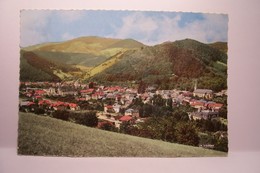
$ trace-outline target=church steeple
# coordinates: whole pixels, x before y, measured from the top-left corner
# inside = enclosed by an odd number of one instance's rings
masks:
[[[195,79],[194,82],[194,91],[198,90],[197,89],[197,79]]]

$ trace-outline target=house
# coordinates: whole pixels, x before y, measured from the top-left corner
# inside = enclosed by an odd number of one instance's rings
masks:
[[[196,89],[195,91],[194,89],[193,96],[195,97],[204,98],[209,100],[213,98],[213,91],[208,89]]]
[[[107,113],[119,113],[120,111],[121,105],[117,104],[113,104],[115,105],[105,105],[104,108],[104,112]]]
[[[214,111],[219,111],[220,108],[222,108],[223,104],[219,103],[216,103],[212,102],[214,103],[209,103],[205,106],[208,106],[206,107]]]
[[[121,105],[117,104],[115,104],[114,103],[113,108],[115,112],[115,113],[119,113],[120,111]]]
[[[56,90],[55,88],[51,87],[50,88],[46,90],[47,95],[51,96],[52,95],[57,95]]]
[[[115,110],[114,110],[112,105],[105,105],[104,108],[104,112],[107,113],[115,113]]]
[[[46,91],[42,90],[35,90],[34,96],[35,95],[41,96],[46,94]]]
[[[139,111],[138,110],[130,109],[132,108],[128,109],[125,111],[125,116],[137,117],[138,119],[139,115]]]
[[[23,101],[21,102],[20,103],[21,108],[22,107],[26,107],[30,106],[35,105],[35,103],[30,101]]]
[[[92,96],[92,99],[98,100],[96,99],[102,99],[104,97],[104,93],[101,91],[97,92],[94,92],[96,93],[92,94],[91,98]]]
[[[95,89],[89,88],[91,89],[81,90],[80,92],[81,96],[83,96],[84,98],[84,96],[93,94],[94,90]]]
[[[78,105],[74,103],[68,103],[68,105],[70,109],[71,110],[76,111],[74,110],[79,110],[80,109]]]
[[[191,100],[190,102],[190,106],[196,108],[197,109],[201,109],[205,107],[205,105],[207,102],[203,100]]]
[[[111,93],[108,93],[106,96],[107,99],[115,99],[116,98],[115,94]]]
[[[48,106],[52,104],[51,103],[49,100],[40,100],[38,103],[39,106],[44,106],[44,105]]]
[[[19,106],[19,110],[22,110],[26,112],[31,111],[33,111],[34,110],[33,105],[34,107],[35,103],[30,101],[23,101],[21,102],[20,102]]]
[[[68,105],[64,102],[62,102],[58,101],[58,102],[52,104],[51,107],[55,110],[65,110],[66,109]]]
[[[190,119],[196,120],[205,119],[205,120],[213,118],[218,117],[218,112],[216,112],[208,110],[202,110],[198,112],[193,112],[188,114],[190,115],[188,115]]]
[[[124,116],[123,116],[118,120],[122,122],[127,122],[133,119],[131,118],[133,117],[126,115]]]

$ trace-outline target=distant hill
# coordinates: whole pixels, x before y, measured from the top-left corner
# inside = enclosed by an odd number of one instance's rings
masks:
[[[101,64],[107,60],[121,51],[138,48],[144,46],[143,44],[131,39],[124,39],[126,40],[119,39],[105,38],[90,36],[92,37],[82,37],[67,41],[58,43],[47,43],[21,48],[20,78],[22,81],[26,80],[39,81],[46,80],[50,80],[54,81],[67,79],[80,78],[85,76],[89,69],[90,69]]]
[[[80,72],[80,69],[74,67],[60,62],[57,62],[45,59],[32,52],[21,51],[20,54],[20,80],[23,81],[58,81],[63,80],[63,79],[72,77],[72,74],[75,73]]]
[[[31,113],[21,113],[20,111],[19,116],[18,147],[18,154],[21,155],[55,156],[84,157],[218,157],[226,156],[226,153],[217,151],[171,143],[132,136],[110,132],[84,126],[48,117],[36,115]]]
[[[116,54],[121,51],[130,49],[137,48],[144,46],[143,44],[134,40],[130,39],[124,39],[126,40],[119,39],[105,38],[99,37],[92,36],[88,37],[82,37],[67,41],[58,43],[48,43],[40,45],[32,46],[22,49],[32,51],[36,54],[45,58],[63,62],[69,64],[79,64],[91,67],[95,66],[103,62],[108,58]]]
[[[137,85],[141,83],[148,85],[156,85],[162,89],[169,89],[176,88],[193,91],[194,81],[198,81],[198,87],[211,89],[215,91],[219,91],[227,88],[227,43],[219,42],[210,44],[206,44],[190,39],[186,39],[173,42],[167,42],[153,46],[147,46],[132,39],[118,39],[95,37],[81,37],[76,39],[58,43],[43,44],[27,47],[22,49],[26,56],[21,56],[21,80],[28,79],[43,80],[43,78],[34,74],[43,74],[45,80],[54,79],[60,79],[59,80],[80,78],[86,81],[96,81],[105,84],[134,83]],[[27,74],[25,66],[30,68],[32,73]],[[36,61],[42,63],[32,63]],[[31,54],[28,58],[28,52]],[[32,61],[32,56],[35,59]]]
[[[228,48],[227,43],[225,42],[215,42],[217,43],[212,43],[208,45],[223,52],[227,54]]]
[[[173,42],[167,42],[159,45],[142,47],[138,49],[125,51],[123,55],[118,58],[118,62],[109,67],[92,77],[92,79],[100,82],[104,81],[113,82],[134,81],[138,82],[142,81],[148,84],[156,84],[163,89],[180,87],[183,89],[192,89],[194,79],[199,80],[199,87],[208,88],[215,90],[220,90],[226,88],[227,66],[226,67],[227,59],[227,54],[211,46],[189,39],[184,40]]]

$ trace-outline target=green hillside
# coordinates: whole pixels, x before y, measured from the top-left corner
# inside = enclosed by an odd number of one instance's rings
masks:
[[[212,46],[202,43],[199,42],[195,40],[189,39],[184,39],[186,40],[182,40],[174,42],[174,44],[176,47],[184,49],[190,51],[201,60],[208,65],[210,65],[211,61],[220,61],[226,63],[227,63],[227,54]]]
[[[227,53],[228,49],[228,46],[226,42],[218,42],[214,43],[208,44],[210,46],[223,52],[223,53]]]
[[[101,82],[107,81],[114,83],[126,81],[134,81],[138,82],[142,81],[149,85],[150,84],[157,84],[160,88],[165,89],[178,88],[192,90],[194,85],[194,81],[196,78],[199,87],[207,88],[218,91],[226,88],[227,70],[227,55],[219,50],[207,45],[194,40],[188,39],[174,42],[169,42],[154,46],[145,46],[138,49],[130,50],[127,51],[122,55],[120,60],[112,66],[97,74],[91,79]]]
[[[130,39],[118,39],[106,38],[91,36],[89,37],[82,37],[70,40],[64,42],[52,43],[47,43],[21,48],[22,51],[31,52],[38,56],[38,57],[46,59],[46,60],[55,64],[59,64],[76,65],[85,66],[89,68],[95,67],[103,63],[118,53],[124,51],[131,49],[135,49],[144,46],[143,44],[134,40]],[[60,71],[57,72],[61,74],[54,73],[56,77],[57,76],[62,79],[67,75]],[[67,66],[68,69],[71,69],[71,66]],[[54,74],[47,73],[52,76]],[[83,74],[78,76],[85,76]],[[26,77],[30,79],[30,76]],[[40,76],[38,80],[41,80]],[[45,76],[44,79],[48,79]],[[23,74],[23,76],[27,74]],[[53,77],[49,77],[49,79]]]
[[[78,64],[87,66],[92,67],[100,64],[110,57],[116,54],[121,51],[124,51],[129,49],[138,48],[144,46],[143,44],[134,40],[130,39],[124,39],[126,40],[119,39],[105,38],[92,36],[88,37],[82,37],[67,41],[58,43],[49,43],[27,47],[22,49],[32,51],[38,55],[48,59],[52,59],[56,61],[60,61],[64,63],[71,64]]]
[[[21,57],[20,60],[20,80],[23,81],[48,81],[59,80],[59,78],[55,75],[48,74],[48,73],[38,69],[30,64],[29,64],[25,58]]]
[[[35,54],[51,61],[60,62],[71,65],[83,65],[89,67],[93,67],[102,63],[106,60],[107,60],[107,57],[105,56],[95,56],[91,54],[85,53],[72,53],[60,52],[42,51],[34,51]]]
[[[102,63],[97,66],[96,66],[92,68],[88,71],[87,72],[84,78],[82,79],[87,79],[92,77],[102,72],[108,68],[112,66],[120,61],[121,57],[124,53],[125,52],[120,51],[120,52],[109,58],[109,59]]]
[[[146,46],[132,39],[118,39],[95,37],[83,37],[59,43],[42,44],[21,49],[30,51],[33,56],[20,57],[27,60],[21,60],[21,80],[26,79],[31,79],[39,81],[44,79],[48,80],[61,79],[59,80],[80,78],[87,82],[90,80],[105,84],[133,83],[139,84],[141,81],[147,85],[156,85],[162,89],[169,89],[176,88],[193,91],[194,81],[198,81],[198,87],[211,89],[217,92],[227,88],[227,43],[220,42],[209,44],[205,44],[194,40],[188,39],[171,42],[167,42],[153,46]],[[28,66],[28,63],[33,73],[25,74],[29,71],[22,66]],[[42,77],[37,78],[38,74],[43,74]]]
[[[194,147],[170,143],[155,140],[147,139],[126,135],[100,130],[83,126],[68,122],[63,121],[48,117],[41,116],[29,113],[19,113],[18,149],[18,154],[25,155],[38,155],[61,156],[93,157],[168,157],[197,157],[220,156],[226,156],[226,153]]]
[[[69,78],[73,77],[73,73],[81,72],[80,71],[80,69],[63,63],[61,62],[57,62],[43,58],[32,52],[22,51],[20,53],[20,80],[23,81],[58,81],[66,79],[64,78]]]

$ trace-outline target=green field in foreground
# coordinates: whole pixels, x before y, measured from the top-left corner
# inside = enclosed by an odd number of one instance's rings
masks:
[[[226,153],[201,148],[182,145],[137,137],[116,133],[105,131],[76,124],[56,119],[49,117],[41,116],[29,113],[21,113],[20,111],[19,116],[18,147],[18,154],[23,155],[37,155],[60,156],[92,157],[196,157],[219,156],[226,156]]]

